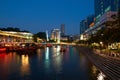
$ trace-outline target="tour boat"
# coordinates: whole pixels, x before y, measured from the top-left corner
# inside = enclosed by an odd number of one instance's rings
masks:
[[[66,48],[62,48],[61,47],[60,52],[66,52]]]
[[[6,48],[2,47],[0,47],[0,53],[5,52],[6,52]]]
[[[50,43],[46,44],[46,47],[52,47],[52,44],[48,44]]]

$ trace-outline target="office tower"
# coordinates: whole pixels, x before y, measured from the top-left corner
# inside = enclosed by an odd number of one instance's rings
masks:
[[[51,33],[51,40],[53,40],[57,42],[58,43],[60,43],[60,30],[58,29],[53,29]]]
[[[95,21],[96,23],[99,22],[100,17],[105,13],[111,11],[118,11],[118,10],[120,7],[120,0],[94,0],[95,16]]]
[[[81,21],[80,24],[80,34],[84,33],[85,29],[86,31],[90,26],[90,24],[94,22],[94,15],[90,15],[88,16],[87,17],[87,18]]]
[[[94,21],[94,15],[93,14],[88,16],[87,15],[86,21],[87,19],[87,28],[89,28],[91,23],[95,22]]]
[[[82,20],[80,23],[80,34],[84,33],[84,32],[87,28],[87,20]]]
[[[61,24],[61,36],[64,36],[65,34],[65,24]]]

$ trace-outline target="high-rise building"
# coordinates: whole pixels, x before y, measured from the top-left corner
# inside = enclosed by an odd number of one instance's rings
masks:
[[[87,22],[88,29],[90,26],[90,24],[94,22],[94,15],[92,15],[94,14],[90,15],[86,18]]]
[[[64,36],[65,34],[65,24],[61,24],[61,36]]]
[[[94,19],[94,23],[93,23],[89,26],[91,27],[85,30],[87,31],[83,31],[85,32],[80,36],[82,36],[81,39],[84,40],[88,39],[90,36],[91,35],[97,34],[96,33],[97,31],[104,28],[111,28],[112,26],[111,27],[112,22],[116,20],[116,19],[111,16],[117,16],[117,12],[120,8],[120,0],[94,0],[94,6],[95,12]]]
[[[82,20],[80,23],[80,34],[84,33],[84,32],[87,28],[87,20]]]
[[[54,40],[55,36],[55,34],[54,30],[51,30],[51,38],[49,39]]]
[[[51,40],[53,40],[57,42],[58,43],[60,43],[60,30],[58,29],[53,29],[51,33]]]
[[[95,16],[95,21],[96,23],[99,22],[100,17],[105,13],[111,11],[118,11],[118,10],[120,7],[120,0],[94,0]]]
[[[80,24],[80,34],[84,33],[84,31],[90,27],[90,24],[94,22],[94,15],[89,15],[86,19],[81,21]]]

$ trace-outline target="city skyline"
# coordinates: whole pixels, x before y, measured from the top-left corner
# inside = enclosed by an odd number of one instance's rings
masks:
[[[57,0],[1,0],[0,3],[0,69],[1,73],[0,80],[58,80],[120,80],[120,0]],[[90,1],[95,1],[91,3]]]
[[[60,25],[63,24],[65,24],[66,29],[66,33],[69,34],[79,34],[79,24],[82,19],[86,19],[84,18],[89,15],[94,13],[94,4],[93,0],[74,0],[69,0],[69,2],[66,0],[65,2],[64,0],[60,1],[50,0],[52,1],[47,0],[41,1],[43,0],[38,1],[40,0],[22,0],[18,1],[14,0],[8,1],[10,0],[1,0],[0,3],[0,12],[1,10],[0,17],[0,27],[17,27],[23,30],[27,30],[33,33],[35,33],[48,30],[49,32],[54,28],[59,28],[60,30]]]

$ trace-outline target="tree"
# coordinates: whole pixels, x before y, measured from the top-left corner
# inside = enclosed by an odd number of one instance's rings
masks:
[[[117,42],[120,42],[120,9],[119,9],[117,17],[116,15],[113,15],[111,16],[114,20],[110,22],[106,22],[105,24],[106,26],[110,26],[112,27],[107,27],[100,29],[102,30],[97,31],[97,33],[93,35],[91,35],[91,38],[87,41],[90,43],[96,42],[97,43],[103,42],[103,44],[106,48],[108,45],[109,44]]]
[[[16,28],[12,27],[9,27],[5,28],[0,28],[0,30],[5,31],[9,31],[22,32],[30,32],[26,30],[21,31],[20,29],[15,27]]]
[[[37,35],[35,34],[34,33],[33,38],[34,42],[37,42]]]
[[[120,27],[120,8],[118,11],[118,15],[117,13],[118,17],[118,24]]]
[[[38,37],[42,39],[45,39],[46,41],[46,33],[44,32],[39,32],[35,35]]]

